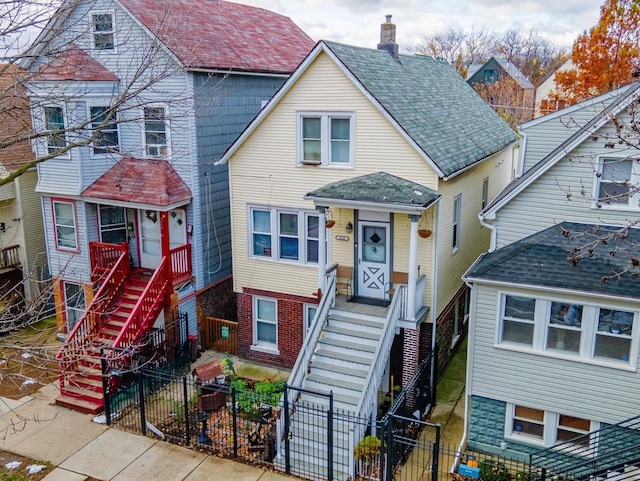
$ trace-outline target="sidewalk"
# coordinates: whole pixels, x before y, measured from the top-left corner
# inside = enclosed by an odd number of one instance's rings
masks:
[[[84,481],[89,477],[104,481],[203,481],[213,479],[222,479],[226,481],[282,481],[294,478],[237,462],[204,454],[188,448],[110,428],[93,422],[93,416],[80,413],[54,405],[54,400],[59,394],[57,386],[53,384],[44,387],[32,395],[16,401],[0,398],[0,450],[27,457],[39,461],[47,461],[57,467],[43,478],[47,481]]]

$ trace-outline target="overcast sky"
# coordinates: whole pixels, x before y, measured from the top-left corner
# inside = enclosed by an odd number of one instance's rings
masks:
[[[327,39],[358,46],[375,48],[379,40],[380,25],[388,13],[393,16],[392,21],[397,27],[397,42],[402,50],[415,46],[424,34],[446,31],[450,27],[467,30],[473,27],[484,27],[491,31],[503,31],[510,27],[519,27],[526,31],[533,27],[558,47],[570,50],[577,35],[595,25],[599,17],[599,10],[604,0],[526,0],[522,1],[504,0],[341,0],[232,0],[241,3],[262,7],[289,17],[315,40]]]

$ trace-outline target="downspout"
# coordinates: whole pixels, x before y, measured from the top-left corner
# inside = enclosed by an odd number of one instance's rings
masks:
[[[484,227],[488,228],[491,232],[490,242],[490,246],[488,252],[490,253],[495,251],[497,242],[497,231],[496,227],[492,224],[486,222],[486,218],[481,213],[478,215],[480,222],[480,224]]]
[[[474,348],[475,328],[476,301],[477,295],[477,288],[471,283],[465,281],[465,283],[471,290],[470,302],[471,306],[469,314],[469,329],[467,349],[466,382],[465,380],[465,400],[463,424],[463,433],[451,467],[450,473],[454,474],[461,460],[461,456],[467,441],[468,430],[469,426],[470,392],[470,387],[472,383],[472,375],[471,362],[468,362],[473,359]]]
[[[524,170],[525,162],[525,156],[527,141],[527,135],[526,133],[522,133],[520,132],[522,136],[522,141],[520,145],[520,164],[518,170],[517,177],[519,177],[523,175],[525,168]]]

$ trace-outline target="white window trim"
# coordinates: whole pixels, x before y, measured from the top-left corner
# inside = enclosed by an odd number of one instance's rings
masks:
[[[252,321],[253,339],[250,348],[252,350],[277,355],[281,354],[278,348],[278,301],[277,299],[264,296],[252,296]],[[257,324],[259,321],[257,317],[257,304],[259,300],[262,300],[275,303],[275,315],[276,337],[276,344],[269,343],[258,341],[257,336]],[[267,320],[260,320],[260,322],[272,322]]]
[[[248,258],[253,259],[288,264],[315,267],[319,266],[317,262],[307,262],[307,218],[311,216],[320,216],[316,211],[261,206],[257,205],[249,205],[247,213]],[[297,214],[298,218],[298,260],[286,259],[280,259],[279,230],[279,213],[293,214]],[[271,257],[264,256],[254,255],[253,234],[253,210],[262,211],[270,211]],[[328,236],[326,236],[327,264],[330,258]]]
[[[518,352],[529,353],[541,356],[596,365],[634,372],[637,372],[639,346],[640,342],[640,311],[631,307],[617,305],[609,301],[599,303],[567,298],[560,298],[549,295],[542,296],[529,293],[510,291],[498,291],[497,296],[497,312],[494,344],[495,348]],[[633,312],[634,316],[632,327],[631,344],[628,362],[618,361],[603,357],[595,357],[595,345],[598,323],[598,314],[600,309],[609,309]],[[581,329],[581,337],[579,353],[575,353],[546,348],[549,323],[548,316],[551,302],[559,302],[565,304],[578,304],[583,306]],[[502,322],[506,295],[532,298],[536,299],[533,324],[534,329],[532,346],[514,342],[502,341]]]
[[[84,314],[87,305],[86,300],[86,295],[83,284],[78,282],[71,281],[67,281],[63,280],[63,287],[65,310],[65,322],[68,332],[70,333],[76,325],[71,326],[69,321],[69,311],[74,311],[80,313],[78,320],[76,323],[80,321],[80,320]],[[67,291],[67,284],[72,285],[79,286],[79,292],[82,297],[83,301],[82,303],[84,307],[80,308],[69,306],[68,302]]]
[[[296,113],[296,166],[316,166],[325,168],[346,169],[353,169],[355,166],[355,134],[356,114],[352,111],[331,111],[327,112],[317,111],[300,111]],[[332,163],[329,161],[330,157],[330,135],[329,120],[332,118],[348,118],[350,121],[350,139],[349,154],[350,158],[348,163]],[[319,117],[321,120],[321,159],[320,163],[303,161],[302,121],[305,117]]]
[[[483,209],[488,205],[489,197],[489,177],[485,177],[483,180],[482,187],[481,209]]]
[[[454,216],[452,226],[452,237],[453,235],[452,243],[452,254],[454,254],[458,251],[460,247],[461,237],[461,200],[462,194],[455,195],[453,208],[454,212]],[[456,243],[453,243],[454,239]]]
[[[640,210],[640,194],[634,191],[634,186],[640,182],[640,163],[636,160],[640,157],[627,156],[605,155],[597,155],[597,171],[594,175],[594,179],[592,191],[592,209],[600,210],[605,209],[609,210],[630,211],[635,211]],[[620,161],[628,159],[632,159],[632,169],[630,182],[631,186],[631,195],[626,205],[622,204],[609,204],[599,200],[600,181],[601,181],[605,159],[612,159]]]
[[[513,433],[513,423],[515,415],[515,409],[517,405],[525,406],[522,404],[507,402],[506,414],[504,428],[504,435],[505,439],[524,444],[534,445],[541,447],[550,447],[558,444],[557,437],[557,431],[559,427],[559,419],[562,414],[587,420],[581,417],[568,414],[549,411],[538,408],[533,408],[544,411],[544,418],[543,422],[544,428],[543,438],[542,440],[523,434]],[[593,432],[600,429],[600,422],[591,420],[589,432]],[[590,443],[596,447],[595,451],[597,452],[597,436],[590,437]],[[575,454],[580,454],[579,450],[573,449],[570,451]],[[594,450],[589,451],[594,453]]]
[[[170,160],[172,155],[171,140],[171,129],[170,114],[168,105],[163,103],[148,103],[143,106],[141,110],[141,126],[143,154],[141,158],[148,159],[165,159]],[[167,153],[163,156],[152,156],[148,154],[146,139],[146,129],[145,108],[157,108],[161,106],[164,110],[164,117],[166,140],[166,145]]]
[[[46,104],[42,106],[42,114],[43,128],[44,132],[49,132],[47,124],[46,112],[46,108],[50,108],[54,107],[61,108],[63,117],[64,132],[63,132],[65,144],[65,148],[69,145],[68,126],[68,115],[66,105],[62,104]],[[59,154],[55,154],[55,152],[50,152],[49,149],[48,134],[44,138],[44,145],[45,155],[53,155],[57,158],[70,159],[70,150],[68,150],[63,153]]]
[[[90,152],[91,158],[103,158],[107,156],[119,155],[121,147],[121,139],[120,124],[118,121],[118,114],[116,111],[116,114],[112,121],[115,125],[117,136],[118,143],[117,145],[117,149],[112,152],[99,153],[95,153],[95,149],[96,147],[94,142],[91,143],[90,148]],[[89,120],[89,124],[91,132],[91,135],[93,135],[94,130],[91,112],[91,108],[100,107],[109,109],[110,105],[99,102],[87,102],[87,119]]]
[[[117,53],[117,46],[116,25],[115,10],[91,10],[88,17],[90,22],[91,42],[91,50],[97,52],[110,52]],[[97,48],[95,45],[95,34],[99,32],[95,32],[95,25],[93,19],[93,15],[101,15],[106,14],[111,15],[112,23],[112,30],[111,30],[113,41],[113,48],[111,49]]]
[[[310,309],[316,309],[316,314],[319,307],[317,304],[303,303],[303,332],[305,338],[310,328],[309,324],[312,320],[310,313]]]
[[[462,337],[461,333],[468,322],[470,305],[470,288],[466,287],[462,296],[460,296],[456,299],[454,307],[454,334],[452,338],[451,347],[453,348],[460,341]],[[457,326],[457,336],[455,332],[455,326]]]

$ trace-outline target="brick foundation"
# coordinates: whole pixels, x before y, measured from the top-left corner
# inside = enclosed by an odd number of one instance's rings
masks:
[[[293,368],[304,338],[304,321],[303,304],[317,304],[318,300],[313,297],[304,297],[245,288],[242,293],[237,294],[237,311],[239,356],[245,359],[288,368]],[[278,345],[279,355],[252,350],[251,346],[253,342],[253,296],[263,296],[277,300]]]

